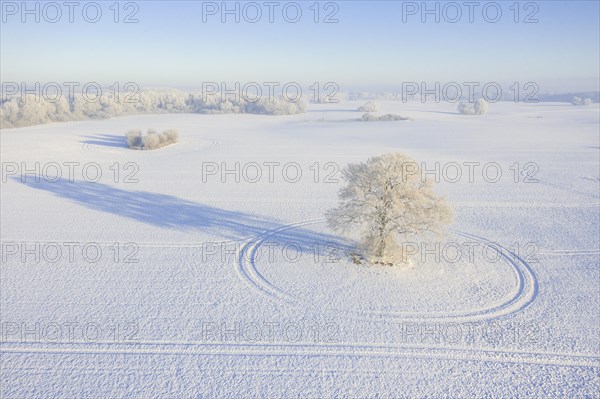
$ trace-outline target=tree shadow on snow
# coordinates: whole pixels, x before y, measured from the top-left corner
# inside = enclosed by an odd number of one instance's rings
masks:
[[[361,112],[363,111],[358,111],[355,109],[330,109],[320,110],[316,109],[314,110],[307,110],[307,113],[324,113],[343,112]]]
[[[113,147],[128,148],[126,141],[126,138],[123,134],[122,136],[103,134],[97,134],[99,135],[85,136],[88,140],[83,141],[83,143],[91,145],[95,145]]]
[[[290,225],[268,218],[241,212],[225,210],[163,194],[139,191],[127,191],[104,184],[79,181],[70,182],[64,178],[54,183],[42,179],[37,183],[32,178],[23,183],[19,177],[12,179],[33,188],[49,192],[91,209],[112,214],[162,228],[203,232],[215,234],[226,240],[239,240],[260,235],[265,237],[266,242],[284,245],[289,244],[290,248],[305,252],[314,251],[316,243],[333,245],[339,249],[351,249],[351,245],[341,237],[317,232],[301,227],[286,228]],[[264,235],[268,231],[268,236]]]

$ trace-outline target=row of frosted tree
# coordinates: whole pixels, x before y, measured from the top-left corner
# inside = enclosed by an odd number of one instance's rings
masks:
[[[120,116],[140,114],[175,113],[236,114],[248,113],[253,114],[286,115],[306,112],[306,104],[302,100],[295,102],[281,98],[246,98],[242,96],[222,98],[221,94],[205,95],[198,93],[188,93],[176,90],[143,90],[137,93],[106,93],[98,97],[79,95],[68,98],[61,96],[43,96],[39,94],[21,94],[4,99],[0,106],[0,128],[20,127],[55,122],[61,122],[92,119],[103,119]]]

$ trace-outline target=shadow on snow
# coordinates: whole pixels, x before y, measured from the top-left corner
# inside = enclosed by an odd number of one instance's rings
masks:
[[[103,134],[99,134],[97,135],[85,136],[88,140],[83,141],[82,143],[93,145],[106,146],[111,147],[128,148],[126,141],[126,138],[123,134],[122,136]]]
[[[163,194],[139,191],[127,191],[100,183],[61,180],[54,182],[43,180],[35,182],[32,178],[23,183],[19,177],[12,179],[33,188],[46,191],[62,197],[75,203],[97,211],[109,213],[158,227],[186,231],[196,231],[217,234],[225,240],[239,240],[261,235],[269,242],[287,245],[303,252],[314,251],[315,244],[331,244],[340,249],[351,249],[350,243],[337,236],[313,231],[300,227],[285,228],[290,226],[272,219],[241,212],[225,210]]]

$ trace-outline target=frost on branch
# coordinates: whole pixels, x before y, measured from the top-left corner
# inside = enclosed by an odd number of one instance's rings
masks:
[[[348,184],[339,192],[339,203],[337,207],[328,211],[326,215],[330,227],[341,233],[359,236],[363,256],[373,262],[398,264],[411,262],[402,251],[401,241],[430,234],[441,234],[453,218],[452,210],[443,198],[434,193],[431,182],[422,176],[420,166],[407,156],[400,153],[392,153],[371,158],[365,162],[350,164],[343,170],[343,178]]]

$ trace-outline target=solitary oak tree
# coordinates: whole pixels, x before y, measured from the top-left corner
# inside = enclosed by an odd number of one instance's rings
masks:
[[[386,263],[406,262],[399,240],[426,234],[429,232],[439,234],[443,232],[443,227],[452,221],[452,210],[442,197],[436,195],[432,188],[432,182],[422,176],[420,165],[402,153],[393,153],[371,158],[365,162],[350,164],[343,170],[343,177],[347,184],[339,193],[339,205],[326,213],[329,224],[333,229],[342,233],[358,233],[365,256],[371,261]]]

